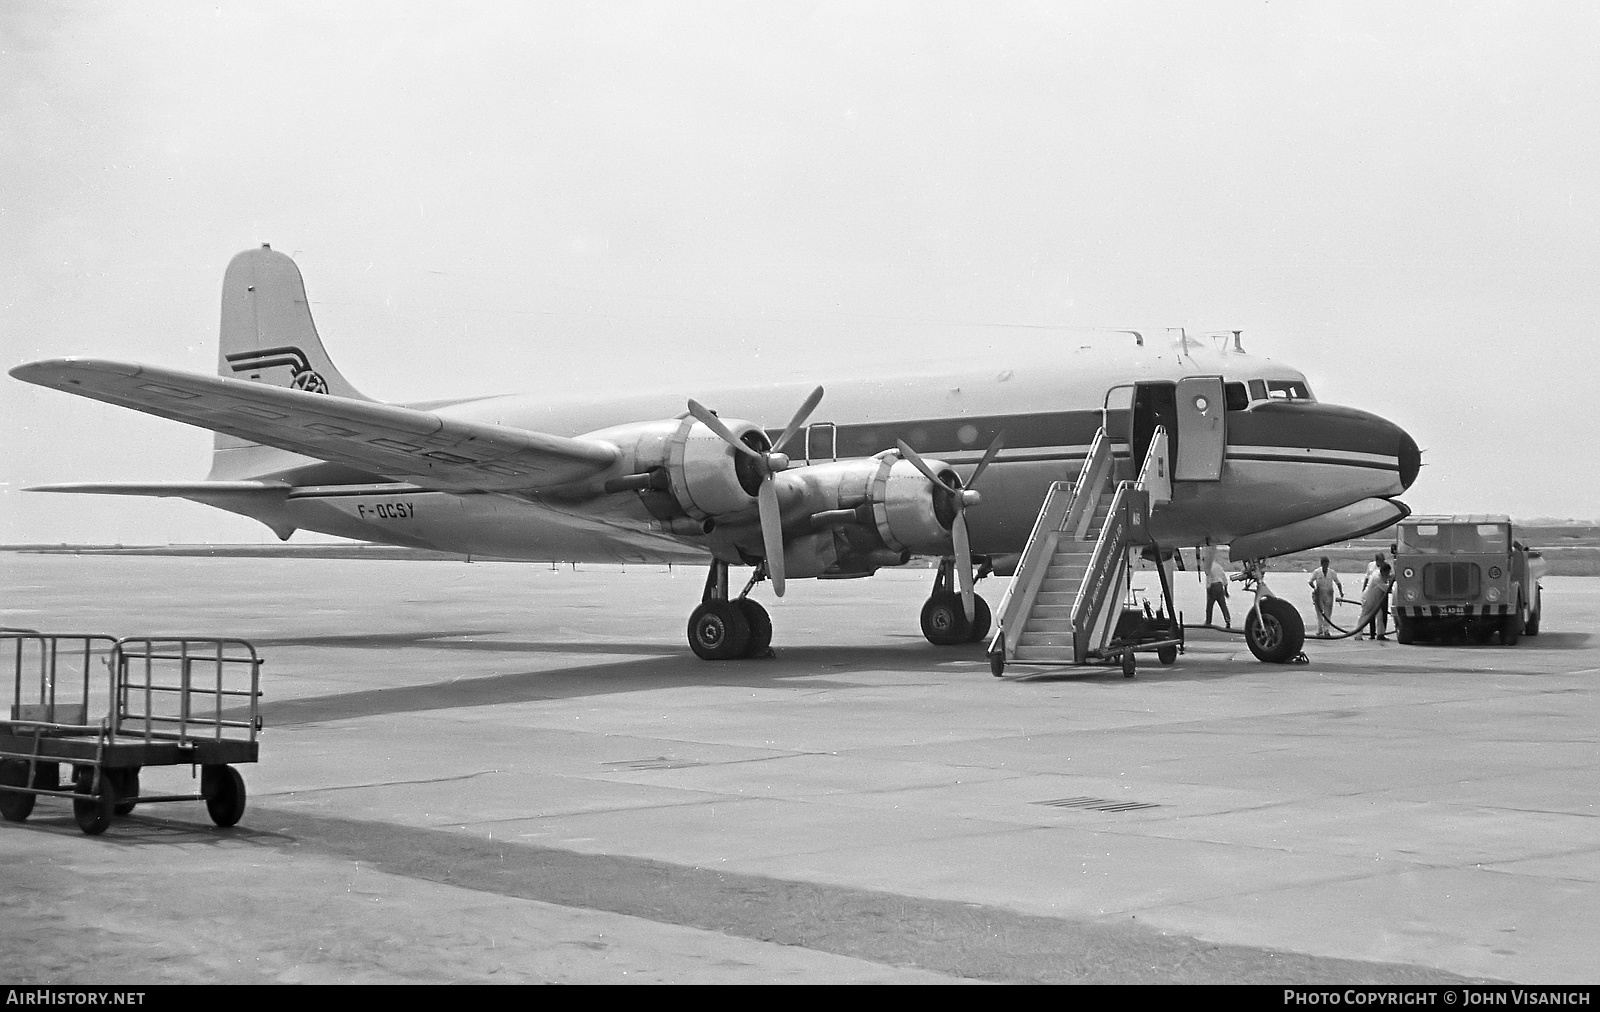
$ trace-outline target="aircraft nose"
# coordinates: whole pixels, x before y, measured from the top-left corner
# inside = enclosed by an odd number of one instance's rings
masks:
[[[1420,450],[1412,437],[1397,425],[1393,427],[1398,434],[1397,453],[1401,483],[1405,489],[1409,489],[1416,479],[1420,470],[1421,462]]]

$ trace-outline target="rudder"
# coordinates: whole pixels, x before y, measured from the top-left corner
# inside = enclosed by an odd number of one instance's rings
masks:
[[[225,273],[221,303],[218,368],[220,376],[360,400],[371,400],[352,386],[334,366],[321,341],[312,318],[301,273],[292,259],[264,244],[233,256]],[[273,473],[316,462],[309,458],[218,432],[215,436],[211,480],[229,480]]]
[[[218,375],[370,401],[343,378],[328,357],[313,322],[301,273],[291,258],[265,245],[236,254],[226,270],[223,286],[219,340]]]

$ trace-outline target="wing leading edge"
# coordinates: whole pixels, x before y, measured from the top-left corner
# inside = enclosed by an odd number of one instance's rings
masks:
[[[70,358],[31,363],[12,368],[9,375],[22,380],[287,450],[440,489],[462,491],[526,491],[553,488],[594,477],[616,462],[621,453],[612,443],[555,436],[502,426],[449,419],[416,409],[130,363]]]

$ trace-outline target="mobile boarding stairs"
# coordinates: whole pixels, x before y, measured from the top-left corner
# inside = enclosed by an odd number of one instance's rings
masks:
[[[1105,428],[1098,431],[1077,482],[1052,482],[1012,581],[996,612],[998,625],[987,649],[992,673],[999,678],[1011,664],[1051,666],[1119,664],[1125,677],[1133,677],[1135,651],[1155,651],[1163,664],[1171,664],[1183,647],[1183,628],[1174,606],[1170,580],[1149,529],[1150,513],[1171,500],[1167,433],[1158,426],[1135,480],[1120,474],[1129,464],[1115,459]],[[1132,569],[1131,553],[1148,548],[1156,558],[1164,605],[1161,611],[1124,606]]]

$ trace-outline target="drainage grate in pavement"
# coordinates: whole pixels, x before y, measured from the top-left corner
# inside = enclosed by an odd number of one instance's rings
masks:
[[[1157,804],[1132,801],[1119,801],[1089,797],[1077,797],[1036,802],[1036,804],[1061,808],[1076,808],[1110,812],[1121,812],[1161,807]]]
[[[665,757],[657,757],[645,759],[603,762],[601,766],[622,770],[667,770],[700,766],[705,763],[689,760],[678,760]]]

